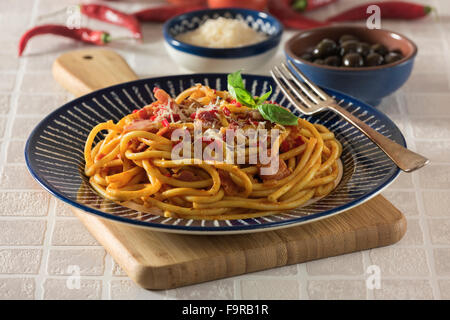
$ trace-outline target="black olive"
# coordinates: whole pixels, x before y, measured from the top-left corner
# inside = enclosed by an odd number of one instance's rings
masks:
[[[358,48],[358,44],[360,44],[355,40],[348,40],[341,44],[341,47],[340,52],[341,56],[344,56],[349,53],[356,53]]]
[[[309,61],[312,61],[313,57],[312,53],[306,52],[307,53],[303,53],[300,57],[301,59]]]
[[[384,62],[384,57],[379,54],[375,52],[371,53],[365,58],[365,65],[368,66],[378,66],[383,64]]]
[[[325,59],[324,62],[325,65],[334,66],[339,67],[341,64],[341,58],[335,55],[334,56],[330,56]]]
[[[333,55],[336,53],[337,47],[336,43],[333,40],[325,38],[317,45],[313,52],[313,55],[318,58],[325,58],[328,56]]]
[[[391,51],[384,45],[379,43],[372,44],[361,41],[355,35],[349,34],[343,34],[337,42],[327,38],[322,39],[315,47],[310,47],[304,52],[298,55],[304,60],[310,61],[320,65],[351,67],[378,66],[387,63],[392,63],[403,58],[404,56],[401,50],[397,48]]]
[[[312,55],[314,59],[320,59],[322,57],[322,53],[318,48],[314,48],[313,52],[312,50]]]
[[[394,52],[391,52],[384,56],[384,60],[386,64],[392,63],[396,61],[400,60],[404,57],[402,55]]]
[[[370,52],[370,45],[367,43],[363,42],[359,42],[358,45],[357,50],[356,52],[363,56],[363,57],[368,55]]]
[[[316,59],[312,62],[315,64],[324,65],[325,63],[323,59]]]
[[[343,66],[348,67],[360,67],[364,66],[364,61],[360,54],[353,52],[351,53],[349,53],[344,56],[342,62]]]
[[[358,41],[358,38],[352,35],[346,34],[342,35],[339,39],[339,43],[342,44],[347,41],[349,40],[353,40]]]
[[[389,52],[387,48],[384,45],[380,44],[373,44],[371,47],[372,52],[375,52],[383,56],[385,56]]]

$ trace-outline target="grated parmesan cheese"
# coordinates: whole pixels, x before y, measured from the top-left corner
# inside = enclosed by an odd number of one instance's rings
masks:
[[[163,121],[161,120],[166,119],[171,122],[174,123],[186,122],[189,118],[185,116],[181,109],[179,105],[178,105],[172,101],[170,101],[165,105],[163,105],[158,108],[155,113],[155,117],[152,121],[158,122]],[[180,119],[176,121],[175,122],[174,115],[175,113]]]
[[[201,26],[194,30],[180,34],[176,39],[182,42],[198,46],[213,48],[226,48],[239,47],[252,44],[263,41],[267,38],[267,35],[261,32],[256,31],[250,27],[242,20],[219,17],[220,18],[206,20]]]

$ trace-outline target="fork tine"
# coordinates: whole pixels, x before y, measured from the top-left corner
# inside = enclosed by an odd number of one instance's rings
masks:
[[[276,65],[273,69],[279,74],[279,78],[281,78],[284,82],[291,90],[292,93],[303,102],[306,106],[310,108],[313,107],[313,103],[310,101],[308,99],[304,94],[303,91],[299,90],[299,88],[294,86],[284,74]]]
[[[276,70],[273,68],[270,72],[273,78],[276,83],[280,88],[281,91],[285,94],[288,99],[294,106],[296,108],[301,112],[304,114],[311,114],[311,113],[307,108],[302,106],[301,104],[287,88],[285,84],[281,81],[280,80]]]
[[[290,60],[288,60],[289,65],[294,69],[306,84],[319,96],[323,99],[326,100],[331,98],[323,91],[317,86],[311,82],[297,66]]]
[[[287,66],[285,63],[282,63],[281,66],[283,70],[283,74],[294,82],[298,86],[299,86],[303,93],[304,94],[308,96],[313,102],[317,104],[321,101],[320,97],[316,96],[305,84],[298,80],[298,79],[293,73]],[[290,87],[295,93],[298,91],[298,87],[294,89],[291,85]],[[290,83],[291,82],[287,83],[290,84]]]

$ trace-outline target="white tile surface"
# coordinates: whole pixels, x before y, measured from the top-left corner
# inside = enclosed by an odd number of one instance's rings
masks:
[[[432,19],[408,22],[384,21],[382,26],[404,32],[419,44],[419,55],[412,75],[405,87],[383,101],[379,109],[391,117],[402,129],[411,148],[418,150],[431,158],[433,164],[417,173],[401,175],[383,194],[408,216],[408,230],[404,239],[393,246],[296,265],[165,291],[149,291],[137,287],[76,219],[66,205],[47,194],[28,174],[24,164],[23,152],[24,142],[36,123],[53,110],[72,98],[53,80],[50,68],[55,57],[66,51],[84,47],[73,41],[52,36],[45,36],[31,41],[22,59],[16,59],[17,36],[36,23],[37,14],[47,13],[78,2],[74,0],[23,0],[19,1],[0,1],[0,141],[0,299],[257,299],[442,299],[450,299],[450,86],[450,25],[445,18],[437,22]],[[145,24],[143,29],[146,40],[144,44],[125,42],[111,44],[127,61],[140,76],[154,76],[176,74],[182,72],[166,55],[161,34],[162,26],[157,24]],[[366,271],[371,264],[380,267],[381,289],[367,290],[365,281],[369,275]],[[312,15],[319,18],[360,2],[344,0]],[[125,30],[89,20],[88,27],[107,29],[118,36],[126,34]],[[450,15],[450,5],[448,0],[429,1],[437,6],[441,15]],[[70,289],[67,282],[76,270],[74,266],[80,269],[80,288]],[[110,5],[127,10],[138,9],[146,4],[119,2]],[[273,64],[284,59],[281,45]],[[259,73],[268,74],[270,64],[261,67]],[[288,30],[283,37],[283,42],[294,33]]]

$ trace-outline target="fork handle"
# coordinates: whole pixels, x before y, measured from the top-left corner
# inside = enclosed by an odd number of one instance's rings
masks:
[[[389,158],[402,170],[406,172],[411,172],[422,167],[428,163],[428,159],[414,152],[407,149],[381,134],[353,115],[343,108],[336,104],[334,104],[328,107],[340,115],[357,128],[382,149]]]

